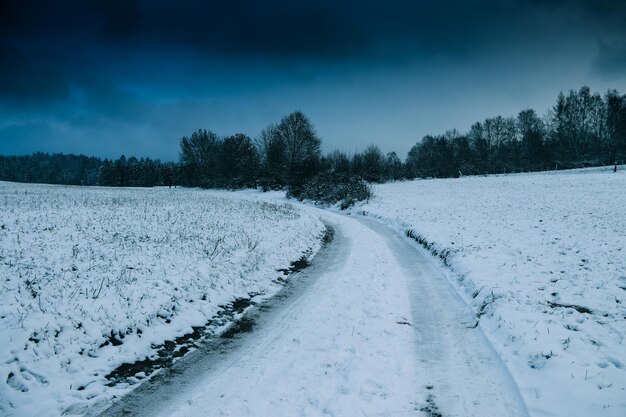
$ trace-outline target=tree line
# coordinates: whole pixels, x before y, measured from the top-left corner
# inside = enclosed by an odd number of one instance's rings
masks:
[[[189,137],[182,137],[180,145],[181,150],[180,159],[183,185],[206,187],[229,188],[239,188],[261,186],[264,190],[287,188],[295,190],[302,186],[305,181],[320,170],[321,154],[321,141],[308,117],[299,110],[282,118],[278,124],[273,124],[263,129],[255,141],[241,133],[226,137],[222,139],[209,130],[198,130]]]
[[[462,133],[455,130],[448,131],[441,135],[426,136],[409,151],[405,165],[406,177],[455,177],[459,175],[535,171],[615,164],[626,159],[626,95],[621,95],[615,90],[610,90],[603,96],[591,93],[589,87],[583,87],[578,91],[571,90],[567,95],[560,93],[556,103],[543,117],[539,117],[533,109],[522,110],[516,117],[492,117],[473,124],[468,132]]]
[[[383,182],[402,179],[522,172],[613,164],[626,159],[626,96],[610,89],[604,96],[591,92],[587,86],[577,91],[572,90],[566,95],[561,93],[553,107],[542,118],[532,109],[521,110],[516,117],[495,116],[473,124],[467,133],[453,129],[439,135],[428,135],[413,146],[403,163],[395,152],[384,154],[377,145],[370,145],[363,151],[349,155],[341,151],[334,151],[325,155],[320,154],[320,141],[309,119],[302,112],[295,112],[262,130],[255,142],[247,136],[240,134],[220,139],[212,131],[198,130],[190,138],[184,137],[181,142],[181,163],[185,174],[184,181],[185,185],[234,188],[260,185],[264,188],[287,188],[296,195],[308,179],[319,173],[334,173],[341,177],[357,177],[369,182]]]
[[[127,187],[125,186],[148,187],[163,185],[176,185],[179,166],[175,163],[163,163],[158,160],[147,158],[138,159],[132,156],[127,158],[123,155],[116,160],[103,159],[81,155],[54,153],[53,154],[38,152],[31,155],[19,156],[0,156],[0,180],[18,182],[92,186],[97,185]]]
[[[495,116],[473,124],[466,133],[454,129],[438,135],[427,135],[412,147],[404,161],[394,152],[384,154],[377,145],[370,145],[362,151],[350,155],[341,151],[334,151],[325,155],[321,154],[321,140],[309,118],[303,112],[297,111],[266,127],[253,139],[242,133],[221,137],[209,130],[201,129],[180,139],[180,157],[178,163],[163,163],[158,160],[122,156],[116,160],[73,155],[35,153],[29,156],[0,156],[0,180],[82,185],[133,186],[179,185],[209,188],[238,188],[287,189],[290,195],[299,196],[303,190],[311,190],[307,183],[320,184],[314,194],[327,187],[320,185],[325,181],[355,184],[354,178],[370,182],[382,182],[403,179],[532,171],[612,164],[626,160],[626,96],[610,89],[603,96],[584,87],[559,94],[553,107],[541,117],[532,109],[521,110],[516,117]]]
[[[100,158],[71,154],[67,155],[58,153],[52,154],[38,152],[31,155],[19,156],[0,156],[0,180],[17,182],[34,183],[64,184],[69,185],[97,185],[99,178],[99,172],[102,162]]]
[[[131,187],[173,186],[179,184],[177,178],[179,170],[178,164],[174,163],[163,163],[156,159],[144,158],[138,159],[133,156],[127,158],[123,155],[116,160],[110,160],[106,159],[102,161],[99,169],[97,185],[104,186]]]

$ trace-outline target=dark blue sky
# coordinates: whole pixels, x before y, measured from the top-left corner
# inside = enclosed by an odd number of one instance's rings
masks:
[[[122,154],[177,160],[179,139],[199,128],[208,128],[223,136],[241,131],[253,137],[266,125],[299,108],[313,120],[327,151],[337,148],[351,152],[375,142],[385,151],[396,150],[402,158],[413,144],[426,134],[441,133],[448,128],[467,130],[472,122],[496,115],[514,115],[523,108],[532,107],[542,114],[553,104],[558,92],[586,85],[599,92],[614,88],[626,93],[626,2],[605,0],[553,1],[542,0],[460,1],[272,1],[167,2],[158,0],[95,1],[14,1],[0,0],[0,154],[21,154],[36,151],[81,153],[112,158]]]

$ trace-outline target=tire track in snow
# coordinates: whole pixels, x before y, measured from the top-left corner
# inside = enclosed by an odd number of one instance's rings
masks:
[[[411,294],[412,308],[412,318],[418,340],[416,348],[420,371],[426,376],[427,382],[420,394],[427,399],[421,409],[428,417],[443,416],[522,416],[528,413],[514,380],[480,329],[472,325],[476,320],[470,309],[450,284],[444,274],[437,266],[432,256],[420,245],[373,219],[359,218],[361,222],[384,236],[402,269],[411,275],[408,288]]]
[[[523,416],[527,414],[513,381],[479,329],[468,329],[471,313],[427,255],[411,242],[376,222],[323,212],[336,231],[333,243],[314,259],[311,267],[298,275],[299,284],[291,288],[292,293],[255,318],[257,323],[253,332],[236,338],[227,344],[202,350],[178,363],[162,377],[153,379],[110,408],[102,415],[173,416],[319,415],[348,416],[357,415],[380,416],[417,415],[430,416]]]

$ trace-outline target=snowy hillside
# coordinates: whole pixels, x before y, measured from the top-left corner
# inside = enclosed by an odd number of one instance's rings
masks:
[[[626,416],[626,188],[626,172],[601,169],[564,172],[402,182],[375,186],[373,200],[354,209],[355,213],[365,213],[409,234],[436,255],[451,269],[450,279],[473,308],[481,326],[512,373],[533,416]]]
[[[125,391],[124,385],[105,391],[105,376],[121,364],[154,354],[154,347],[203,325],[225,305],[237,298],[258,292],[268,297],[280,288],[277,268],[286,268],[306,252],[309,256],[317,251],[324,226],[317,217],[281,203],[254,202],[242,195],[181,189],[121,189],[69,187],[0,183],[0,378],[0,416],[51,415],[80,412],[82,406]]]

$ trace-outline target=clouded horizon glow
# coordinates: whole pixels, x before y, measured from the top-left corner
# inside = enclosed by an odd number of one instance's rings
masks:
[[[27,154],[35,151],[77,153],[112,158],[121,154],[177,160],[180,138],[202,127],[223,136],[241,132],[253,137],[266,125],[295,110],[301,110],[313,120],[327,152],[336,148],[351,152],[375,143],[384,151],[396,150],[401,157],[424,135],[442,133],[451,127],[465,132],[473,122],[495,115],[511,116],[530,106],[542,114],[553,105],[558,93],[586,85],[602,93],[611,88],[626,91],[626,5],[608,0],[549,1],[488,1],[416,2],[399,0],[346,2],[320,1],[291,2],[275,0],[263,3],[247,0],[230,2],[100,1],[88,2],[74,1],[46,1],[2,2],[0,12],[0,154]]]

